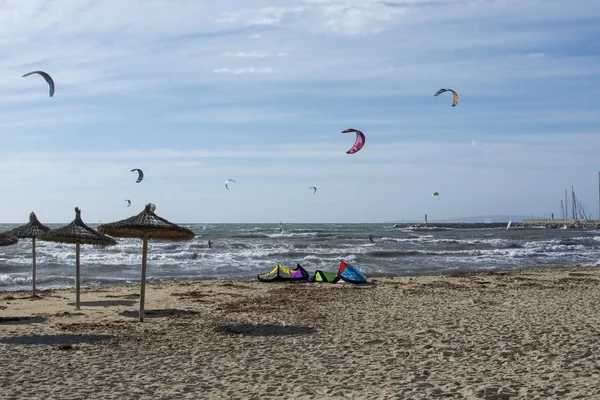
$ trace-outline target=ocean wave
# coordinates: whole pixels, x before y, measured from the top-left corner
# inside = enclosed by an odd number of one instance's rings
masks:
[[[148,277],[155,280],[186,279],[209,277],[252,277],[279,263],[291,267],[299,263],[312,272],[316,269],[337,270],[341,258],[354,264],[366,273],[401,274],[415,274],[464,268],[520,268],[531,265],[596,264],[600,259],[600,231],[566,230],[515,230],[495,229],[468,230],[454,229],[419,229],[415,230],[391,229],[384,224],[285,224],[283,233],[277,224],[255,225],[227,224],[212,224],[202,231],[204,224],[188,224],[194,231],[209,235],[214,244],[212,249],[208,248],[206,239],[199,236],[189,242],[149,242]],[[139,282],[142,246],[140,239],[120,239],[117,245],[109,247],[81,246],[82,279],[85,284],[103,284],[107,282]],[[37,241],[38,287],[71,287],[74,283],[75,249],[74,245]],[[31,288],[31,241],[23,240],[16,245],[3,248],[0,253],[0,285],[3,290]],[[373,235],[375,243],[368,242],[369,233]]]
[[[402,257],[412,255],[422,254],[421,252],[414,250],[380,250],[376,251],[370,251],[365,253],[366,256],[374,257],[379,258],[391,258]]]
[[[314,253],[308,252],[288,251],[283,251],[281,252],[275,252],[269,253],[270,258],[271,257],[275,257],[294,258],[300,258],[308,256],[314,255]]]
[[[230,237],[234,238],[247,239],[266,238],[271,237],[268,234],[257,232],[253,233],[247,233],[235,234]]]

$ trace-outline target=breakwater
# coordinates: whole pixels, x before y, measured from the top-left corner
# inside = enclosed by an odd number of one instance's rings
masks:
[[[509,222],[509,221],[504,222],[439,222],[417,223],[395,223],[392,227],[402,229],[474,229],[497,228],[506,228]],[[600,229],[600,221],[586,221],[564,220],[523,220],[523,221],[511,223],[511,228],[537,228],[560,229]]]

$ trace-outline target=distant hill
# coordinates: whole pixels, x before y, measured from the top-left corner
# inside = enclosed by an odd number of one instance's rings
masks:
[[[486,215],[482,216],[475,216],[463,217],[448,219],[429,219],[429,222],[457,223],[487,223],[506,222],[511,221],[515,222],[519,222],[523,220],[531,219],[531,217],[523,215]],[[395,221],[398,222],[424,222],[424,218],[420,220],[415,220]]]

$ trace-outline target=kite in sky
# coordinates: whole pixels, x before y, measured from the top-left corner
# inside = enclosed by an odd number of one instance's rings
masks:
[[[48,84],[49,86],[49,97],[53,97],[55,90],[55,85],[53,80],[51,76],[45,72],[41,71],[33,71],[23,75],[22,77],[27,77],[33,74],[38,74],[44,78]]]
[[[138,177],[136,181],[136,183],[140,183],[143,179],[144,178],[144,174],[142,170],[140,169],[132,169],[131,172],[133,172],[137,171],[138,173]]]
[[[437,96],[444,92],[449,91],[453,93],[453,98],[452,107],[454,107],[458,104],[459,100],[459,97],[456,91],[452,89],[446,88],[442,88],[435,93],[434,96]]]
[[[365,137],[364,133],[359,130],[351,128],[350,128],[343,131],[341,132],[344,133],[355,133],[356,137],[355,142],[351,149],[346,152],[348,154],[353,154],[361,150],[365,143],[366,138]]]
[[[228,191],[229,189],[228,184],[231,182],[235,183],[237,182],[233,179],[229,179],[225,181],[225,186]]]

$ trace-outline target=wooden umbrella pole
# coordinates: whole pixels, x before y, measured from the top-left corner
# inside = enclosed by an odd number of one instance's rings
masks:
[[[34,236],[32,239],[32,297],[36,297],[36,239]]]
[[[78,242],[76,245],[76,309],[79,310],[80,308],[80,245]]]
[[[144,236],[143,241],[142,265],[141,280],[140,303],[139,319],[142,323],[144,320],[144,313],[145,291],[146,274],[147,266],[148,239],[148,238]]]

